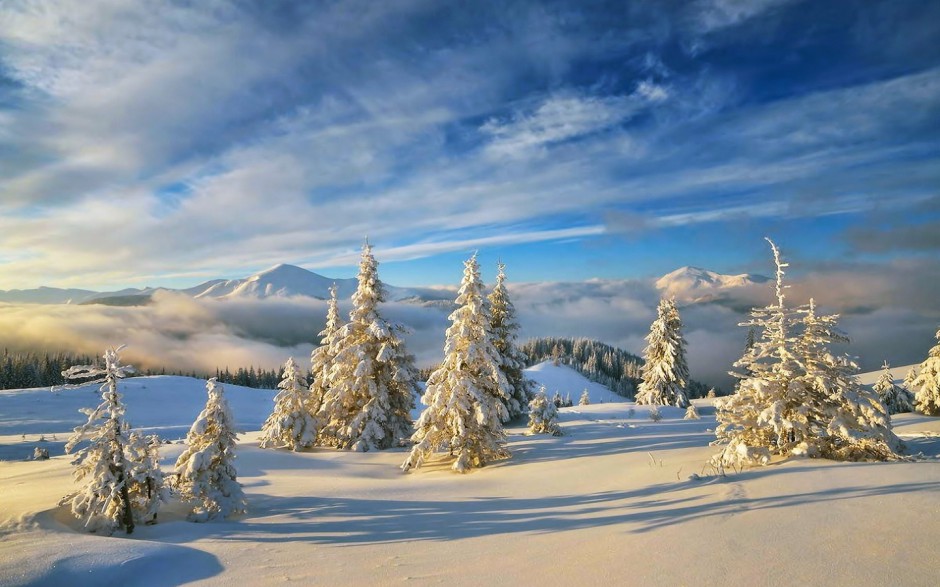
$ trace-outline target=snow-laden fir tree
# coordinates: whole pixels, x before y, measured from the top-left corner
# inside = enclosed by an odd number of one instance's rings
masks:
[[[188,432],[186,440],[187,448],[176,461],[175,470],[177,476],[176,487],[182,500],[189,503],[192,509],[188,519],[197,522],[202,522],[218,518],[223,519],[246,511],[247,503],[241,484],[237,481],[236,458],[235,454],[237,433],[234,426],[234,420],[224,395],[224,388],[214,377],[207,381],[208,400],[205,407],[199,414]]]
[[[533,382],[525,377],[526,356],[517,346],[516,341],[519,325],[516,319],[516,312],[505,283],[505,264],[499,263],[495,286],[488,297],[491,315],[491,325],[493,336],[493,342],[501,358],[500,368],[505,376],[510,391],[508,399],[504,402],[507,409],[507,418],[511,420],[525,414],[532,394]]]
[[[555,394],[553,395],[552,402],[556,408],[560,408],[564,406],[564,400],[559,391],[556,390]]]
[[[420,467],[435,451],[446,451],[456,458],[451,468],[460,473],[510,456],[502,424],[506,410],[504,402],[509,396],[509,385],[500,367],[500,355],[493,343],[490,318],[475,253],[465,264],[464,274],[456,301],[457,309],[448,317],[452,323],[446,332],[443,363],[429,377],[422,401],[427,406],[420,416],[412,439],[415,444],[402,466],[404,470]]]
[[[363,247],[358,278],[358,287],[352,298],[353,307],[349,316],[349,322],[337,331],[331,349],[334,359],[328,375],[326,392],[318,416],[321,426],[319,442],[328,446],[362,451],[390,448],[404,442],[413,431],[410,413],[419,389],[413,356],[408,353],[401,336],[407,329],[389,322],[380,315],[378,307],[385,299],[384,287],[378,276],[377,263],[367,242]]]
[[[903,381],[903,386],[911,395],[912,398],[915,391],[913,383],[917,377],[917,370],[916,366],[911,366]]]
[[[893,433],[887,411],[875,394],[862,388],[856,376],[857,366],[846,357],[834,357],[829,350],[830,343],[848,341],[836,328],[836,316],[817,316],[813,302],[803,310],[793,310],[785,306],[783,278],[787,264],[781,261],[779,250],[768,238],[776,266],[776,302],[766,307],[752,310],[750,320],[741,326],[756,327],[761,335],[754,345],[734,366],[742,370],[732,374],[740,378],[737,393],[717,400],[717,441],[727,443],[723,451],[712,459],[713,464],[720,469],[755,464],[766,464],[773,455],[799,454],[841,459],[887,459],[895,457],[901,443]]]
[[[579,405],[583,406],[590,405],[590,397],[587,389],[585,388],[582,393],[579,399]]]
[[[889,414],[904,413],[913,411],[913,395],[902,387],[894,384],[894,378],[887,360],[883,365],[883,371],[877,382],[873,385],[873,389],[879,396],[882,402],[888,410]]]
[[[657,318],[651,325],[650,332],[646,338],[648,344],[644,352],[644,361],[642,381],[639,386],[635,400],[638,405],[671,405],[685,408],[689,403],[687,395],[689,380],[689,372],[686,360],[685,341],[682,335],[682,327],[680,315],[673,299],[661,299],[657,311]]]
[[[309,448],[314,444],[317,436],[317,421],[312,411],[312,399],[304,375],[292,357],[285,363],[282,381],[277,385],[280,390],[274,399],[273,413],[268,417],[263,425],[260,447],[288,448],[293,451]]]
[[[71,511],[89,530],[109,534],[121,528],[129,534],[133,532],[135,520],[129,489],[130,479],[127,447],[130,441],[124,419],[125,409],[118,388],[118,380],[133,372],[133,367],[120,365],[119,349],[108,348],[104,354],[104,366],[91,365],[73,366],[61,374],[67,381],[100,384],[101,402],[94,410],[86,408],[79,410],[88,417],[86,423],[76,428],[65,446],[66,453],[71,453],[76,446],[85,441],[89,444],[78,451],[72,463],[76,468],[73,477],[81,486],[77,492],[63,498],[62,503],[70,505]]]
[[[330,297],[324,329],[319,333],[320,343],[311,353],[311,374],[309,404],[309,409],[316,423],[318,429],[320,425],[320,419],[318,415],[329,387],[329,375],[334,363],[337,335],[343,325],[338,308],[337,291],[335,282],[330,288]]]
[[[936,334],[938,342],[928,353],[928,357],[918,366],[917,375],[911,383],[915,393],[915,404],[917,411],[927,415],[940,416],[940,328]]]
[[[555,436],[560,436],[563,434],[560,426],[557,421],[558,412],[556,406],[546,395],[544,386],[542,386],[529,403],[529,432],[535,434],[549,434]]]
[[[137,432],[130,432],[127,450],[128,472],[128,491],[135,523],[155,524],[160,506],[168,501],[171,491],[165,482],[165,477],[159,465],[161,441],[157,435],[143,435]]]
[[[697,420],[701,418],[694,404],[690,403],[685,412],[684,419],[689,420]]]
[[[715,388],[713,387],[711,388],[710,388],[705,397],[710,399],[715,398],[717,397],[717,393]]]

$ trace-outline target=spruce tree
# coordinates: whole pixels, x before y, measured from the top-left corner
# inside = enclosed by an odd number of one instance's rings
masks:
[[[644,352],[643,376],[635,400],[638,405],[672,405],[685,408],[689,403],[687,392],[689,381],[689,373],[686,359],[685,342],[681,331],[682,325],[677,307],[673,299],[661,299],[657,311],[658,317],[651,325],[650,332],[646,338],[648,344]]]
[[[689,420],[697,420],[701,418],[694,404],[690,403],[684,415],[684,419]]]
[[[378,307],[385,299],[385,291],[377,271],[378,264],[372,254],[370,245],[366,243],[363,248],[358,277],[358,287],[352,298],[353,307],[349,316],[349,322],[337,331],[332,353],[334,358],[326,382],[327,388],[319,414],[321,424],[320,443],[338,448],[359,450],[386,449],[398,445],[410,436],[413,430],[410,413],[419,390],[413,356],[409,354],[401,337],[407,330],[401,326],[389,323],[380,315]]]
[[[583,406],[590,405],[590,397],[587,389],[585,388],[582,393],[579,399],[579,405]]]
[[[519,325],[516,319],[516,312],[505,283],[505,264],[499,263],[495,286],[488,298],[491,315],[491,325],[494,344],[501,357],[500,368],[504,375],[509,386],[509,397],[504,401],[507,411],[507,419],[511,420],[525,414],[531,397],[533,382],[527,379],[524,372],[527,358],[517,346],[516,341]]]
[[[852,460],[894,458],[900,443],[892,431],[886,410],[874,394],[863,389],[856,378],[857,366],[846,357],[834,357],[829,350],[831,343],[848,341],[836,328],[836,316],[817,316],[814,303],[799,311],[788,308],[785,304],[783,277],[787,264],[782,262],[776,245],[768,238],[776,263],[775,304],[752,310],[751,319],[741,325],[756,328],[762,333],[753,347],[734,366],[742,370],[733,374],[740,378],[737,393],[717,400],[718,442],[727,442],[724,450],[711,461],[719,468],[768,463],[772,455],[787,456],[793,454]]]
[[[929,351],[928,356],[919,366],[917,375],[912,382],[915,393],[915,404],[917,411],[927,415],[940,416],[940,328],[935,335],[939,343]]]
[[[337,335],[343,325],[338,309],[337,290],[335,282],[331,287],[325,326],[323,330],[319,333],[320,343],[311,353],[311,374],[309,408],[319,427],[320,421],[318,414],[321,409],[329,387],[329,374],[335,359]]]
[[[135,518],[129,490],[131,482],[129,471],[133,464],[128,461],[128,447],[130,441],[124,419],[125,409],[118,388],[118,380],[133,372],[133,367],[120,365],[119,349],[108,348],[104,354],[104,367],[93,365],[72,366],[61,374],[67,381],[100,384],[101,404],[94,410],[85,408],[79,411],[89,417],[85,424],[76,428],[65,446],[66,453],[70,453],[78,444],[88,440],[88,445],[77,452],[72,464],[76,467],[73,477],[76,483],[82,484],[81,489],[63,499],[63,503],[69,503],[72,512],[88,530],[110,534],[120,528],[131,534],[135,526]]]
[[[549,434],[555,436],[561,436],[563,432],[557,421],[558,412],[554,403],[549,400],[545,392],[545,388],[543,385],[530,402],[529,407],[529,432],[536,434]]]
[[[415,444],[402,466],[404,470],[420,467],[435,451],[446,451],[455,458],[452,469],[460,473],[509,456],[502,424],[506,414],[504,402],[509,396],[509,385],[500,367],[500,355],[492,340],[491,323],[475,254],[465,264],[463,279],[455,302],[458,307],[449,317],[452,323],[446,333],[443,362],[429,377],[422,401],[427,406],[420,416],[412,439]]]
[[[282,381],[278,384],[279,392],[275,397],[273,411],[263,425],[260,447],[288,448],[293,451],[309,448],[313,445],[317,435],[317,421],[312,412],[311,403],[311,395],[300,369],[291,356],[285,364]]]
[[[208,399],[205,407],[197,417],[189,431],[186,440],[187,448],[176,461],[175,470],[177,476],[176,487],[183,501],[190,503],[192,510],[188,517],[191,521],[202,522],[246,512],[247,502],[241,486],[238,482],[235,463],[236,433],[233,417],[223,394],[225,388],[212,377],[207,382]]]
[[[894,378],[887,360],[883,365],[883,371],[877,382],[873,385],[873,389],[878,395],[890,414],[903,413],[913,411],[913,395],[902,387],[894,384]]]
[[[165,482],[165,477],[159,465],[160,457],[159,449],[161,442],[157,435],[146,436],[136,432],[130,432],[127,450],[128,454],[128,492],[135,523],[154,524],[161,504],[168,501],[170,494],[169,488]]]

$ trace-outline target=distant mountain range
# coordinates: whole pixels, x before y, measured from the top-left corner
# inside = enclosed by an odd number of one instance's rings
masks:
[[[294,265],[280,264],[257,274],[241,279],[226,280],[220,279],[211,280],[190,288],[176,289],[160,287],[130,288],[109,292],[99,292],[90,290],[41,287],[35,289],[0,291],[0,302],[43,304],[98,304],[122,306],[145,305],[156,291],[170,291],[201,299],[255,299],[302,296],[323,299],[329,298],[329,289],[335,282],[339,299],[348,299],[358,286],[356,278],[332,279]],[[671,296],[684,303],[719,301],[737,293],[745,293],[757,286],[764,286],[770,279],[756,274],[725,275],[694,267],[683,267],[656,280],[654,285],[664,296]],[[389,300],[436,306],[453,303],[454,290],[448,289],[395,287],[385,284]]]
[[[187,295],[194,298],[229,299],[255,299],[302,296],[328,300],[330,288],[335,282],[339,299],[348,299],[357,288],[357,278],[332,279],[293,265],[280,264],[269,269],[246,278],[229,280],[219,279],[211,280],[190,288],[178,289],[160,287],[130,288],[109,292],[99,292],[90,290],[41,287],[35,289],[0,291],[0,302],[46,304],[99,304],[121,306],[143,305],[149,302],[153,294],[158,291],[169,291]],[[386,291],[389,301],[406,301],[421,304],[434,304],[445,301],[452,302],[454,295],[452,291],[429,288],[402,288],[385,284]]]

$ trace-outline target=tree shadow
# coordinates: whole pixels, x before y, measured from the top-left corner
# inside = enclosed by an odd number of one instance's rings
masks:
[[[333,497],[251,495],[251,507],[260,517],[247,516],[237,523],[213,529],[220,539],[262,543],[307,542],[312,544],[355,545],[420,541],[447,541],[503,534],[549,533],[624,524],[630,526],[630,532],[642,533],[699,519],[832,501],[919,492],[937,492],[938,483],[902,483],[876,487],[854,486],[763,497],[750,497],[740,489],[740,481],[777,475],[805,473],[807,468],[817,468],[822,465],[808,465],[796,468],[771,467],[748,471],[734,477],[712,477],[705,480],[653,485],[631,490],[598,492],[588,494],[530,498],[483,497],[458,500],[394,500]],[[728,490],[716,497],[715,488],[725,486]],[[888,464],[856,464],[855,466],[892,466]]]

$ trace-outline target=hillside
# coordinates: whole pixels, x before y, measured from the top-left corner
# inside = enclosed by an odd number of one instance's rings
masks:
[[[560,409],[564,437],[528,436],[520,426],[508,429],[512,458],[463,476],[433,465],[414,474],[400,473],[404,450],[358,453],[321,449],[300,453],[258,449],[256,429],[270,405],[270,393],[227,386],[235,417],[249,431],[240,438],[237,466],[249,500],[249,514],[226,522],[199,524],[186,523],[179,503],[163,508],[157,526],[139,526],[132,536],[101,537],[83,531],[57,500],[71,489],[70,457],[59,456],[46,461],[0,461],[0,583],[7,585],[151,585],[296,582],[302,584],[602,584],[617,576],[642,585],[747,585],[780,583],[842,585],[934,585],[938,558],[934,547],[937,525],[923,515],[940,507],[940,419],[908,414],[895,417],[897,428],[911,447],[932,457],[928,462],[848,463],[797,459],[724,477],[712,477],[702,463],[714,452],[712,400],[694,400],[704,418],[697,421],[681,420],[682,410],[663,407],[663,421],[650,422],[646,408],[621,401]],[[24,390],[0,394],[4,445],[34,442],[38,430],[66,429],[76,421],[75,407],[95,401],[90,391]],[[154,376],[125,382],[129,419],[179,434],[205,398],[199,380]],[[586,385],[571,369],[542,364],[529,375],[550,385]],[[163,447],[163,468],[169,468],[184,447],[175,443]],[[872,536],[887,534],[898,539],[877,542],[877,554],[872,553]],[[767,541],[769,535],[799,536],[799,540]]]

